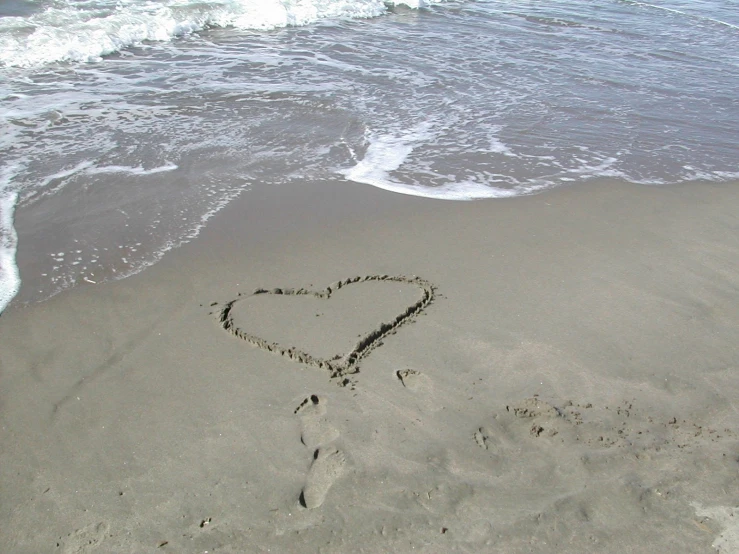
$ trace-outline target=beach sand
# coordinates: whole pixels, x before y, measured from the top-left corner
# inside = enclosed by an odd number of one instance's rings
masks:
[[[101,285],[83,285],[40,304],[9,308],[0,319],[0,551],[9,553],[148,552],[739,552],[739,183],[650,187],[604,182],[564,188],[529,197],[462,203],[401,196],[346,182],[321,182],[292,187],[256,187],[228,206],[197,238],[135,277]]]

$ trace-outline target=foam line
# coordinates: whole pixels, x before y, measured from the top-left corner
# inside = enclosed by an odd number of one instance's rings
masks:
[[[140,176],[145,175],[150,175],[165,172],[172,171],[178,168],[178,166],[171,163],[164,164],[165,165],[147,170],[140,166],[135,167],[125,166],[105,166],[86,169],[86,173],[94,175],[95,174],[122,173]]]
[[[17,240],[17,235],[14,225],[14,213],[18,198],[18,191],[11,189],[11,183],[14,173],[12,169],[2,169],[0,173],[0,314],[7,306],[20,290],[21,280],[16,262]]]
[[[84,171],[93,166],[93,161],[86,160],[79,163],[75,166],[55,173],[46,177],[40,181],[39,186],[41,188],[45,187],[51,183],[54,179],[63,179],[71,176],[79,172]]]
[[[437,199],[463,201],[491,198],[505,198],[519,196],[527,193],[517,189],[505,189],[483,185],[471,182],[459,182],[436,187],[419,186],[396,183],[387,179],[378,179],[349,173],[346,178],[359,183],[368,184],[387,191],[413,196]]]

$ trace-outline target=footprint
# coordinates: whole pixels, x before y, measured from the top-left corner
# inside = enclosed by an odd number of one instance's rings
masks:
[[[487,451],[489,448],[488,444],[489,436],[484,427],[480,427],[474,434],[473,437],[479,447]]]
[[[321,506],[323,503],[329,490],[337,478],[343,473],[343,469],[346,461],[343,453],[339,450],[335,448],[322,448],[315,451],[314,456],[314,460],[308,474],[305,487],[304,487],[299,500],[301,505],[308,509],[313,509]]]
[[[417,391],[427,385],[427,378],[419,371],[411,369],[405,369],[396,371],[396,376],[405,387],[413,391]]]
[[[431,378],[426,374],[414,369],[408,368],[394,371],[394,375],[402,384],[404,389],[408,391],[413,399],[414,410],[419,408],[424,412],[432,413],[443,409],[443,405],[439,400],[435,392],[434,384]]]
[[[309,408],[312,405],[316,406],[321,402],[318,396],[314,394],[309,397],[307,397],[299,404],[297,408],[295,408],[294,413],[297,414],[304,410]]]
[[[64,554],[83,554],[89,552],[98,548],[105,539],[109,531],[109,527],[107,523],[101,522],[100,523],[88,526],[69,534],[65,541],[64,550]]]
[[[324,402],[315,394],[303,400],[299,406],[295,409],[295,413],[301,415],[301,441],[307,448],[314,448],[328,443],[339,437],[339,431],[328,422],[325,416],[326,411]]]

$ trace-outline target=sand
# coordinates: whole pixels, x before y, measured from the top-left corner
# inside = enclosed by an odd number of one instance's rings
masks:
[[[0,319],[0,552],[148,552],[739,552],[739,378],[739,183],[649,187],[603,182],[562,189],[531,197],[468,203],[441,202],[397,195],[344,182],[323,182],[294,187],[254,188],[225,209],[196,239],[137,276],[104,285],[84,285],[40,304],[10,307]]]

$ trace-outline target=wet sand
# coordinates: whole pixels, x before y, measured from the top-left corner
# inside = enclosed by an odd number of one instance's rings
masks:
[[[739,183],[652,188],[608,182],[572,187],[525,198],[459,203],[401,196],[343,181],[250,190],[215,218],[200,237],[141,274],[119,282],[78,287],[35,306],[9,308],[0,319],[0,514],[3,520],[0,549],[5,552],[554,552],[736,552],[739,547],[737,476],[739,464]]]

